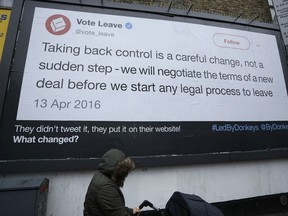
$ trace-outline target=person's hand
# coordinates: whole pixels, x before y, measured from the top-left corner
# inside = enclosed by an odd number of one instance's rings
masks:
[[[141,211],[140,210],[138,207],[134,207],[133,210],[133,214],[135,215],[139,215]]]

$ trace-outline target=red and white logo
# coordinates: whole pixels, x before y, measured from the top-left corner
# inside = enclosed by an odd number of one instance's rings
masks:
[[[62,35],[66,33],[70,30],[71,26],[71,24],[70,19],[65,16],[60,14],[57,14],[50,16],[46,21],[45,25],[48,32],[54,35]]]

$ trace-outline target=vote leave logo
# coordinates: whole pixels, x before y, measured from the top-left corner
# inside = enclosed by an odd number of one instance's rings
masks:
[[[54,35],[62,35],[66,33],[70,30],[71,26],[71,24],[70,19],[65,16],[60,14],[57,14],[50,16],[46,21],[45,25],[48,32]]]

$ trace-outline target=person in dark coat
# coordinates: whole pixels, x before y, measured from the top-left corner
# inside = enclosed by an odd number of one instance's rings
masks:
[[[136,207],[137,208],[131,208],[125,207],[125,200],[120,188],[123,187],[125,179],[130,171],[132,171],[135,167],[134,163],[130,158],[125,156],[123,152],[117,149],[111,149],[104,154],[99,165],[97,170],[90,183],[85,197],[84,208],[84,216],[129,216],[140,213],[140,209]]]

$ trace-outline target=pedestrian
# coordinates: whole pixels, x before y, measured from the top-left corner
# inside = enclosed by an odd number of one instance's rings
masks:
[[[86,195],[84,205],[84,216],[129,216],[134,215],[140,213],[140,209],[137,207],[133,208],[129,208],[125,206],[125,200],[120,188],[122,188],[124,184],[125,179],[129,173],[135,168],[134,162],[121,151],[117,149],[111,149],[103,155],[97,170],[90,183]]]

